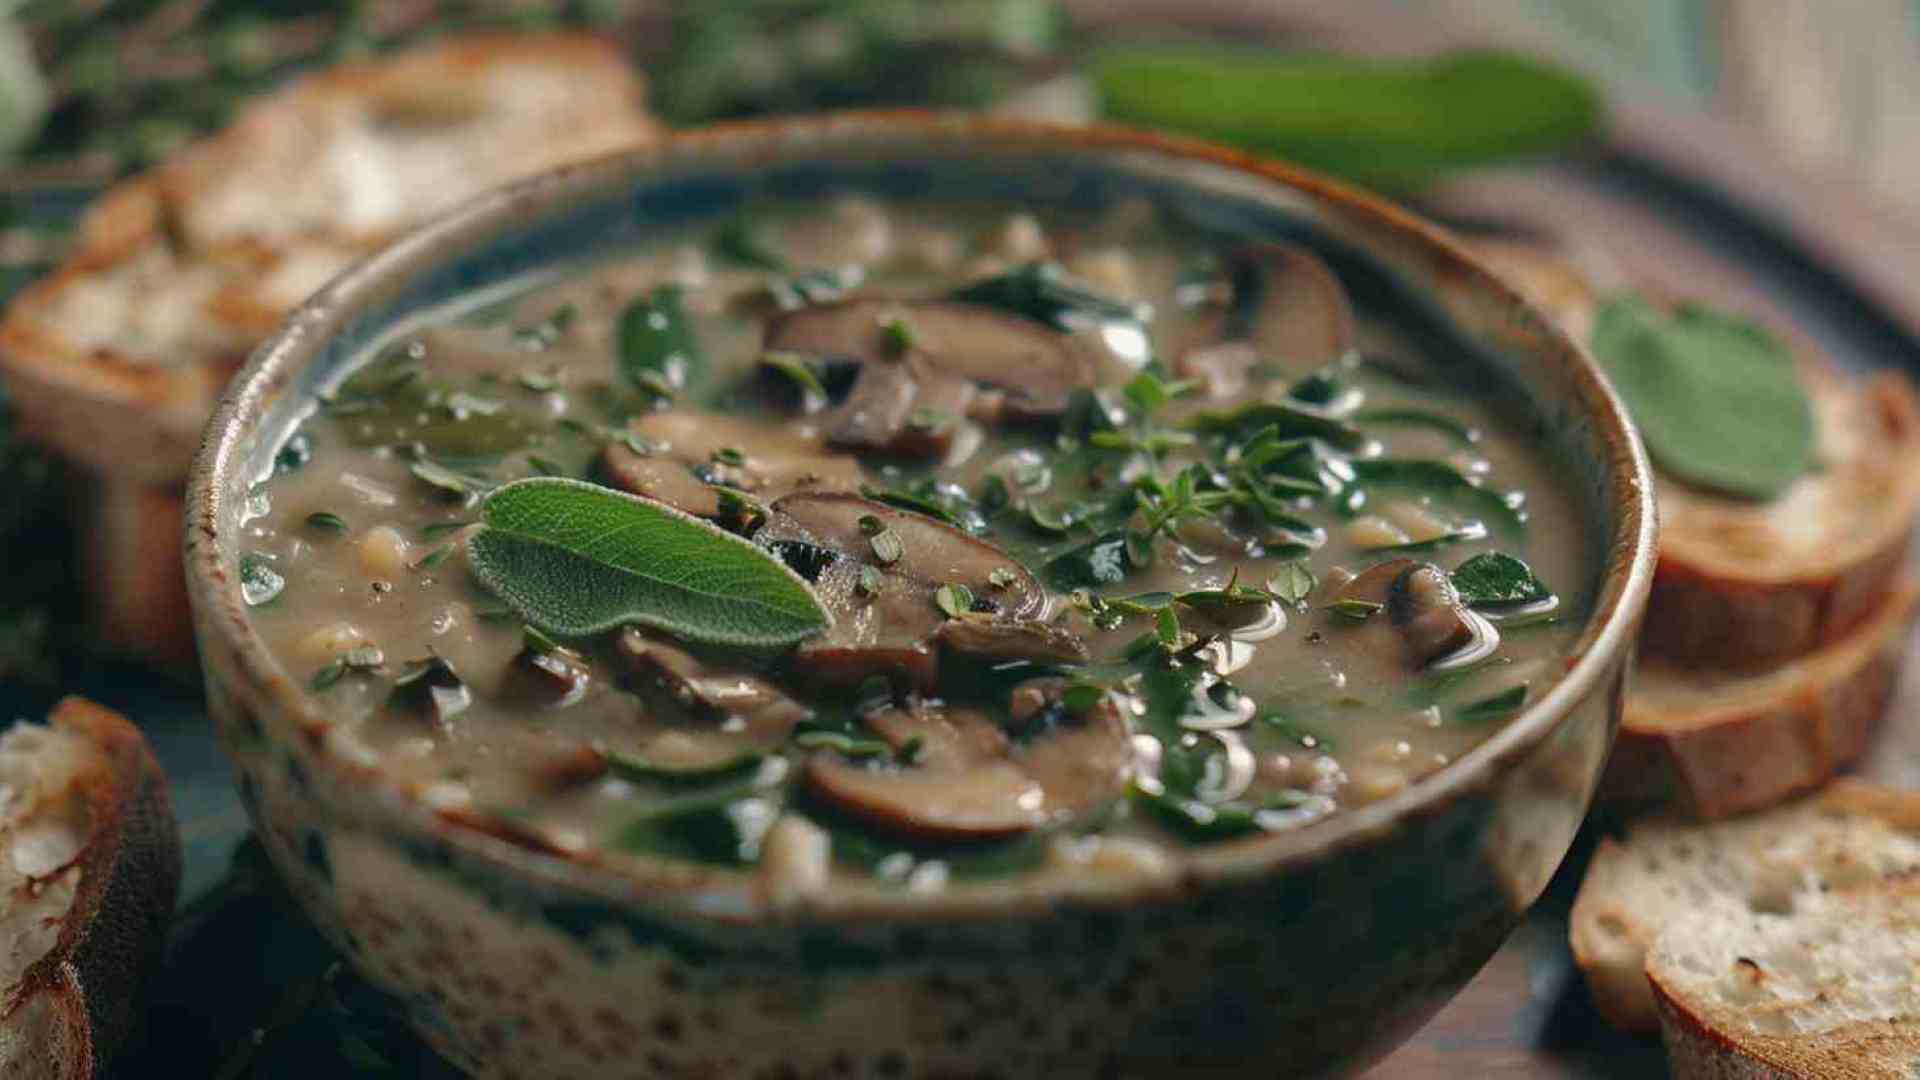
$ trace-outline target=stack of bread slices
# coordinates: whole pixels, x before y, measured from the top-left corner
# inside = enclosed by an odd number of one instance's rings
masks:
[[[1900,374],[1846,374],[1801,348],[1799,367],[1818,431],[1814,466],[1777,497],[1759,502],[1722,495],[1659,475],[1660,554],[1637,663],[1602,796],[1631,821],[1624,836],[1603,839],[1589,865],[1572,914],[1571,943],[1598,1009],[1616,1026],[1631,1032],[1663,1031],[1675,1075],[1685,1077],[1920,1077],[1920,795],[1835,776],[1863,756],[1888,710],[1909,645],[1916,590],[1910,575],[1910,551],[1920,493],[1920,412],[1912,386]],[[1591,335],[1598,296],[1594,276],[1554,250],[1501,243],[1485,250],[1514,283],[1550,307],[1576,337]]]
[[[593,37],[567,34],[505,34],[462,37],[310,74],[247,106],[230,126],[107,192],[85,215],[73,250],[57,271],[19,294],[0,321],[0,372],[17,403],[21,430],[78,466],[79,562],[96,639],[106,648],[165,663],[182,663],[193,655],[179,556],[184,478],[210,408],[233,371],[293,307],[346,266],[412,227],[491,187],[541,170],[651,140],[658,130],[644,108],[643,83],[614,47]]]

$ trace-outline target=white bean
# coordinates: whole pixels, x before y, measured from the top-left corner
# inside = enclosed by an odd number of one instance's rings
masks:
[[[773,907],[787,906],[821,892],[828,885],[831,866],[831,839],[825,831],[804,817],[790,813],[782,816],[771,826],[762,840],[758,884],[764,902]]]
[[[391,581],[400,578],[407,568],[409,544],[398,530],[390,526],[380,525],[368,529],[363,535],[359,544],[361,566],[366,573],[375,579]]]

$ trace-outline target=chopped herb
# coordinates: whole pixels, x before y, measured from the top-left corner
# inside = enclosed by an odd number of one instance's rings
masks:
[[[483,492],[493,486],[487,481],[461,473],[428,458],[423,458],[411,464],[410,471],[416,478],[450,496],[464,498],[477,492]]]
[[[1097,708],[1108,692],[1106,688],[1095,683],[1081,681],[1077,681],[1068,685],[1062,692],[1060,701],[1063,708],[1069,713],[1075,715],[1083,715]]]
[[[471,705],[471,692],[452,667],[444,658],[435,655],[420,660],[410,661],[395,679],[391,699],[395,705],[420,711],[430,711],[436,720],[443,723],[465,711]]]
[[[913,410],[907,419],[907,426],[916,431],[930,432],[942,430],[954,421],[952,415],[940,410],[921,407]]]
[[[436,547],[412,562],[409,567],[416,570],[429,569],[440,564],[452,553],[454,545],[449,544]]]
[[[806,409],[810,411],[825,404],[829,396],[820,378],[805,355],[787,351],[767,350],[760,353],[759,364],[782,375],[799,390]]]
[[[632,301],[621,315],[617,330],[618,369],[629,388],[668,398],[698,375],[704,364],[704,354],[683,305],[681,286],[669,284],[656,287],[648,296]]]
[[[1035,501],[1029,503],[1026,509],[1026,520],[1035,529],[1048,534],[1063,535],[1069,531],[1074,523],[1071,513],[1061,508]]]
[[[1358,427],[1327,412],[1302,402],[1278,402],[1254,400],[1232,408],[1202,410],[1187,419],[1182,426],[1205,433],[1228,434],[1272,428],[1281,438],[1317,438],[1344,450],[1356,450],[1366,444],[1366,436]]]
[[[1428,428],[1446,435],[1463,445],[1470,445],[1478,442],[1482,436],[1480,430],[1441,413],[1409,408],[1384,408],[1357,412],[1350,418],[1357,423]]]
[[[951,299],[993,307],[1043,323],[1059,331],[1074,331],[1095,326],[1118,325],[1144,337],[1144,326],[1152,311],[1145,305],[1122,301],[1071,281],[1058,265],[1034,261],[999,276],[974,283],[952,293]]]
[[[1529,683],[1520,683],[1490,696],[1462,706],[1456,712],[1455,719],[1459,724],[1473,725],[1482,724],[1507,717],[1519,711],[1524,705],[1528,697]]]
[[[917,340],[911,327],[902,317],[894,317],[882,323],[881,330],[884,348],[888,355],[896,357],[903,356],[914,348]]]
[[[963,584],[949,583],[938,587],[935,592],[935,604],[946,616],[956,618],[971,611],[974,600],[971,590]]]
[[[766,519],[768,515],[765,508],[760,502],[741,492],[730,488],[720,487],[716,489],[717,508],[721,520],[742,531],[747,531],[755,524]]]
[[[610,749],[604,752],[610,773],[625,779],[674,785],[685,784],[701,784],[736,778],[758,769],[765,755],[752,751],[743,751],[736,756],[690,765],[664,763],[633,752]]]
[[[860,515],[857,521],[857,525],[862,534],[867,537],[872,537],[877,535],[885,529],[884,523],[875,515]]]
[[[1128,572],[1127,533],[1109,533],[1059,555],[1048,561],[1043,568],[1044,575],[1051,584],[1063,590],[1116,584],[1125,578]]]
[[[736,447],[722,447],[712,451],[711,458],[715,463],[723,465],[736,467],[745,466],[747,459],[745,453]]]
[[[556,390],[560,384],[555,372],[524,372],[517,377],[518,384],[524,388],[536,392],[550,392]]]
[[[662,451],[661,445],[636,433],[629,432],[624,434],[621,440],[626,448],[637,456],[644,457],[650,457]]]
[[[992,568],[989,574],[989,584],[995,589],[1005,589],[1010,587],[1016,582],[1017,577],[1013,571],[1003,566]]]
[[[883,528],[878,532],[870,535],[869,542],[875,557],[882,565],[891,565],[903,557],[905,552],[904,545],[897,533],[888,528]]]
[[[1317,586],[1317,579],[1304,562],[1295,560],[1285,563],[1268,583],[1268,590],[1277,598],[1291,605],[1301,605]]]
[[[338,515],[327,511],[317,511],[306,516],[305,523],[310,527],[320,531],[340,534],[349,531],[349,524]]]
[[[274,472],[281,474],[292,472],[306,465],[311,459],[313,451],[311,437],[303,431],[290,436],[274,457]]]
[[[1181,639],[1181,630],[1178,618],[1173,608],[1169,606],[1159,610],[1155,617],[1155,633],[1159,643],[1168,648],[1177,648]]]
[[[1380,602],[1354,598],[1341,598],[1326,606],[1328,610],[1349,618],[1363,621],[1382,610],[1384,605]]]
[[[743,219],[728,222],[715,231],[711,244],[713,251],[730,262],[749,267],[783,273],[790,264],[771,239],[767,230],[763,225]]]
[[[869,597],[878,595],[884,586],[884,575],[878,568],[868,565],[862,565],[855,587],[857,591],[861,595]]]
[[[526,461],[536,474],[548,476],[562,476],[567,474],[567,470],[563,467],[549,459],[539,455],[529,454]]]
[[[837,731],[812,729],[797,732],[793,737],[793,743],[804,749],[825,749],[834,751],[851,758],[871,758],[885,756],[893,752],[887,743],[878,740],[861,738]]]
[[[905,764],[913,764],[917,763],[925,748],[925,736],[918,734],[914,734],[904,741],[898,752],[898,760]]]
[[[467,527],[474,522],[468,521],[431,522],[419,530],[424,539],[433,540],[451,534]]]
[[[315,691],[324,691],[336,684],[349,673],[357,671],[372,671],[384,663],[384,655],[378,647],[370,645],[362,645],[353,647],[317,671],[309,685]]]
[[[276,599],[284,591],[286,580],[273,566],[269,556],[248,552],[239,559],[239,578],[243,601],[250,607],[262,606]]]

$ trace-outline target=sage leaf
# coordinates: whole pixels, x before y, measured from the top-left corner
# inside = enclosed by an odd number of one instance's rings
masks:
[[[648,296],[632,301],[620,316],[617,335],[619,373],[630,388],[655,395],[663,384],[670,389],[681,389],[704,368],[704,354],[685,311],[680,286],[668,284],[657,287]]]
[[[250,607],[257,607],[271,602],[283,592],[286,585],[285,578],[273,566],[269,557],[254,553],[246,553],[239,560],[239,579],[243,601]]]
[[[587,636],[629,623],[652,627],[691,642],[753,648],[785,647],[826,629],[832,620],[806,583],[773,553],[666,505],[580,481],[562,478],[530,478],[499,487],[480,504],[484,527],[468,540],[471,565],[478,578],[528,622],[558,636]]]
[[[1186,420],[1183,426],[1192,430],[1215,433],[1271,429],[1277,439],[1317,438],[1344,450],[1357,450],[1367,442],[1364,433],[1352,424],[1306,402],[1255,400],[1231,408],[1201,410]]]
[[[1359,483],[1366,488],[1400,488],[1428,494],[1478,515],[1489,525],[1512,535],[1523,531],[1526,519],[1522,493],[1506,492],[1478,483],[1445,462],[1425,459],[1376,458],[1352,461],[1351,467]]]
[[[1682,306],[1669,313],[1637,296],[1623,295],[1604,302],[1597,316],[1591,343],[1595,355],[1623,397],[1657,466],[1677,479],[1729,495],[1758,500],[1775,498],[1812,466],[1816,421],[1790,352],[1762,328],[1746,320],[1697,306]]]
[[[1599,93],[1579,77],[1542,61],[1497,51],[1466,51],[1415,59],[1362,58],[1322,52],[1282,54],[1234,45],[1120,43],[1095,51],[1089,69],[1109,118],[1201,136],[1276,155],[1378,187],[1405,190],[1420,186],[1452,170],[1513,157],[1555,153],[1588,138],[1599,129],[1602,109]]]

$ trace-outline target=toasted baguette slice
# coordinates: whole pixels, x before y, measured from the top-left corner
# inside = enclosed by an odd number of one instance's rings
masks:
[[[1920,1073],[1920,878],[1890,879],[1855,892],[1812,898],[1789,914],[1695,911],[1668,923],[1649,955],[1645,970],[1658,1006],[1673,1077],[1685,1080],[1909,1080]]]
[[[1662,660],[1640,660],[1631,681],[1620,733],[1602,785],[1602,800],[1630,809],[1670,808],[1699,818],[1714,819],[1760,809],[1820,786],[1865,752],[1892,696],[1906,652],[1916,593],[1911,582],[1896,585],[1868,620],[1842,639],[1767,672],[1754,674],[1687,667]]]
[[[179,879],[180,850],[164,777],[144,738],[123,717],[87,701],[70,697],[56,707],[47,726],[20,724],[0,736],[0,841],[11,856],[0,860],[0,1076],[81,1080],[101,1073],[141,1019],[141,993],[159,955]]]
[[[292,238],[334,236],[353,246],[375,245],[475,195],[517,177],[651,140],[659,130],[643,108],[644,84],[612,44],[588,35],[474,34],[367,61],[345,63],[302,79],[248,106],[228,130],[164,163],[157,176],[189,246],[203,252],[251,242],[281,247]]]
[[[23,430],[69,457],[124,481],[177,482],[183,479],[210,407],[233,370],[293,306],[344,267],[398,234],[501,182],[654,138],[658,128],[643,109],[642,83],[612,46],[589,36],[558,34],[467,36],[305,77],[247,107],[232,126],[190,147],[171,161],[110,191],[84,218],[74,254],[53,275],[20,294],[0,323],[0,366],[18,403]]]
[[[1920,494],[1920,405],[1906,377],[1888,373],[1851,380],[1816,369],[1806,376],[1819,428],[1819,468],[1798,480],[1782,496],[1764,504],[1729,499],[1661,477],[1657,497],[1661,518],[1660,556],[1641,640],[1645,652],[1684,664],[1764,669],[1843,639],[1877,609],[1907,562]]]
[[[1818,423],[1818,468],[1804,476],[1780,497],[1762,504],[1702,490],[1660,475],[1657,497],[1661,520],[1660,556],[1642,634],[1643,653],[1687,665],[1760,671],[1835,642],[1871,615],[1902,570],[1920,506],[1920,403],[1906,378],[1890,373],[1850,379],[1823,363],[1807,361],[1801,365]],[[1586,250],[1576,257],[1541,243],[1490,241],[1479,244],[1481,254],[1582,341],[1590,340],[1601,289],[1615,287],[1603,257]],[[1805,356],[1812,345],[1794,341]]]
[[[1570,943],[1597,1007],[1615,1027],[1649,1033],[1657,1024],[1655,1003],[1644,973],[1647,954],[1669,922],[1700,910],[1740,915],[1791,912],[1806,897],[1834,889],[1856,887],[1920,869],[1920,792],[1903,792],[1843,778],[1813,796],[1759,814],[1711,824],[1649,819],[1633,826],[1625,839],[1604,838],[1589,864],[1570,917]]]

